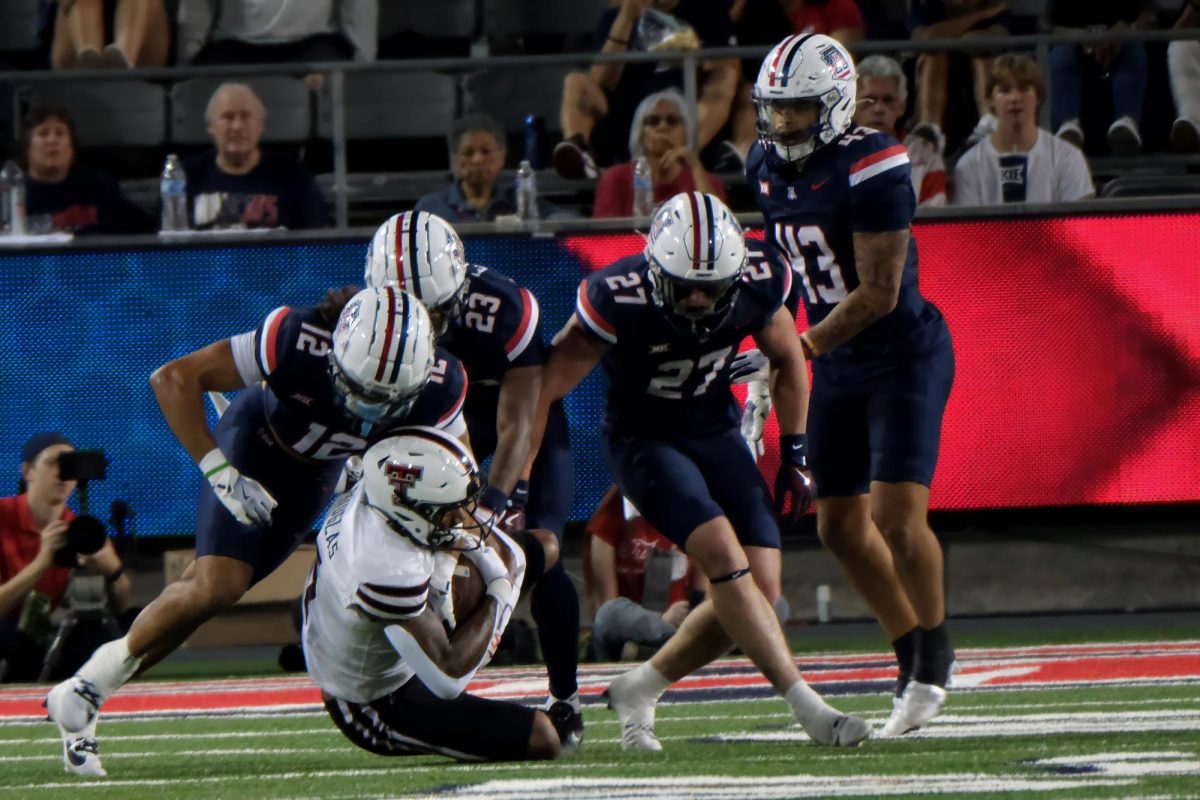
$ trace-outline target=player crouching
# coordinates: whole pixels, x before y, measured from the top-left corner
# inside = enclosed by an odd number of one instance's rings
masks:
[[[433,428],[409,427],[374,445],[363,456],[363,479],[335,502],[317,538],[317,559],[304,594],[303,646],[309,671],[322,690],[326,708],[338,728],[357,746],[380,755],[442,754],[463,761],[554,759],[562,749],[556,725],[545,712],[513,703],[475,697],[464,691],[477,670],[491,659],[524,585],[531,585],[558,557],[555,537],[548,532],[505,534],[472,516],[482,488],[478,467],[466,449],[454,438]],[[455,555],[471,566],[486,588],[452,611],[446,575],[454,569]]]

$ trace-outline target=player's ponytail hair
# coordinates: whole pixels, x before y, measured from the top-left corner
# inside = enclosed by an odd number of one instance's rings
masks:
[[[332,288],[328,290],[318,305],[318,310],[324,320],[331,326],[337,323],[342,311],[351,298],[360,291],[360,287],[353,285],[346,285],[339,288]]]

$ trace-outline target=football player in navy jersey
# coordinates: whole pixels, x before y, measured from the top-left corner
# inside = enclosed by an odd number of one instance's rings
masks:
[[[538,418],[601,362],[610,384],[601,436],[601,451],[621,491],[652,525],[684,550],[711,581],[709,596],[650,661],[618,677],[608,688],[609,702],[621,717],[623,748],[661,750],[653,731],[655,702],[669,684],[724,653],[736,642],[788,702],[798,721],[813,739],[825,745],[855,745],[870,735],[870,724],[832,709],[807,685],[796,668],[772,605],[780,593],[780,535],[769,491],[739,430],[739,409],[730,388],[731,361],[741,341],[752,334],[769,361],[784,454],[780,475],[784,488],[796,487],[795,504],[806,503],[805,490],[790,477],[798,471],[808,390],[807,375],[792,316],[782,305],[791,288],[792,271],[760,249],[749,260],[742,230],[730,211],[713,195],[686,192],[668,200],[654,217],[644,255],[625,258],[588,276],[579,287],[575,314],[556,338],[544,371]]]
[[[522,477],[530,452],[530,441],[545,351],[541,333],[539,304],[533,294],[501,273],[466,261],[462,242],[449,223],[435,215],[421,211],[396,214],[378,228],[369,247],[364,279],[368,286],[400,286],[425,303],[433,320],[438,344],[461,360],[470,379],[464,413],[473,453],[478,460],[493,456],[481,502],[481,509],[506,515],[505,528],[539,528],[553,531],[560,541],[573,498],[573,468],[569,449],[568,424],[560,402],[553,406],[543,442],[526,482]],[[584,732],[577,682],[579,626],[579,601],[575,587],[560,562],[545,573],[532,590],[531,607],[549,677],[550,696],[545,709],[561,728],[571,732],[563,746],[569,751],[577,748]]]
[[[47,700],[49,714],[62,733],[67,770],[84,774],[102,775],[95,737],[96,714],[104,700],[133,676],[173,651],[203,622],[236,602],[249,588],[273,571],[311,532],[346,461],[400,425],[430,425],[462,438],[465,434],[462,409],[466,393],[466,374],[458,359],[434,346],[431,322],[423,306],[400,289],[331,292],[319,307],[277,307],[257,329],[225,339],[161,366],[150,380],[167,422],[209,483],[201,492],[196,528],[196,560],[137,617],[127,636],[99,648],[76,675],[52,688]],[[242,389],[210,432],[204,409],[205,393]]]
[[[906,148],[889,135],[851,124],[856,102],[856,75],[851,57],[838,42],[824,35],[794,35],[774,47],[763,62],[752,93],[758,110],[759,139],[747,159],[747,177],[765,218],[767,238],[792,256],[810,327],[799,336],[806,356],[813,361],[813,384],[808,419],[808,451],[816,487],[818,532],[892,639],[900,666],[894,707],[884,734],[912,731],[941,712],[954,655],[944,626],[943,560],[939,542],[927,522],[929,487],[936,466],[942,417],[955,372],[949,330],[938,309],[920,295],[917,279],[917,248],[909,230],[915,207]]]

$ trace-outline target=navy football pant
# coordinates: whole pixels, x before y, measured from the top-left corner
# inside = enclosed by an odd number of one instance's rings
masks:
[[[308,539],[332,495],[343,461],[314,462],[301,460],[285,452],[268,429],[263,412],[261,387],[255,386],[240,392],[222,416],[214,433],[218,445],[231,464],[243,474],[260,482],[280,504],[272,511],[271,524],[266,529],[239,523],[218,499],[207,482],[202,481],[196,527],[196,556],[216,555],[238,559],[253,566],[252,586],[275,570],[300,543]]]
[[[605,426],[601,438],[602,454],[620,490],[650,524],[686,552],[686,540],[699,525],[721,516],[729,519],[742,546],[781,548],[780,533],[774,514],[771,495],[745,442],[737,429],[714,435],[671,440],[615,435]]]
[[[578,691],[577,678],[580,615],[578,593],[560,560],[538,580],[531,593],[531,612],[537,625],[540,646],[547,666],[551,695],[564,700]],[[570,453],[568,424],[560,401],[551,406],[544,437],[530,475],[530,494],[526,512],[526,527],[549,529],[562,541],[564,527],[573,499],[573,464]],[[497,442],[495,408],[483,407],[467,416],[468,429],[476,458],[480,460],[493,453]]]
[[[915,355],[897,354],[891,362],[880,364],[865,377],[850,380],[815,363],[807,427],[809,456],[818,497],[856,496],[868,493],[872,480],[891,483],[910,482],[930,486],[935,470],[939,451],[941,423],[956,369],[948,329],[938,346],[925,353]]]

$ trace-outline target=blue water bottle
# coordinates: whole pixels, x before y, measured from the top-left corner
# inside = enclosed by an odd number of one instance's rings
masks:
[[[541,116],[527,115],[524,122],[525,140],[524,160],[528,161],[534,170],[540,170],[544,167],[541,151],[541,144],[545,137],[545,121]]]

